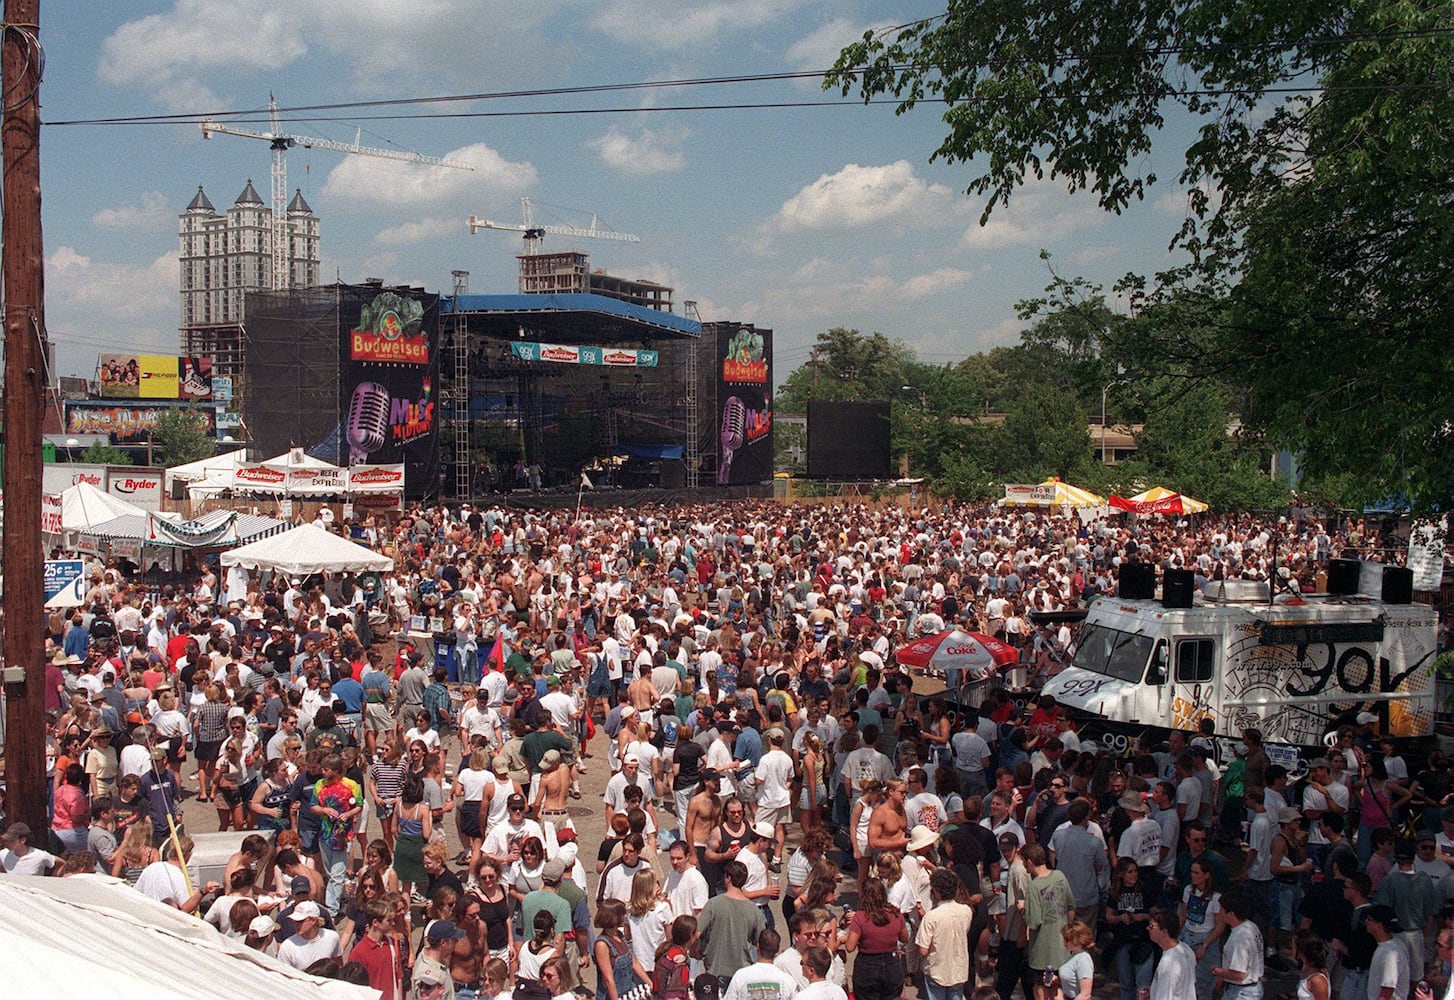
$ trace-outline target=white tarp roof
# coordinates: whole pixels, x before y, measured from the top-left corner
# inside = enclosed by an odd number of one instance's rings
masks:
[[[311,523],[220,554],[223,567],[238,565],[248,569],[270,569],[293,575],[304,575],[321,572],[341,572],[388,571],[394,568],[393,560]]]
[[[119,880],[93,875],[62,878],[11,875],[0,878],[0,911],[8,915],[0,929],[0,978],[7,996],[23,1000],[69,994],[106,996],[109,1000],[194,1000],[198,997],[285,998],[300,1000],[378,1000],[378,990],[306,975],[266,955],[223,937],[211,925],[146,897]]]
[[[164,488],[170,493],[174,481],[193,483],[210,483],[219,488],[232,487],[232,473],[242,465],[261,464],[282,468],[334,469],[339,467],[308,455],[300,449],[293,449],[258,463],[248,462],[246,449],[242,448],[206,459],[167,469],[165,475]]]
[[[62,525],[65,531],[83,531],[126,514],[147,514],[144,509],[121,498],[105,492],[85,482],[80,482],[66,489],[61,493],[62,505]]]

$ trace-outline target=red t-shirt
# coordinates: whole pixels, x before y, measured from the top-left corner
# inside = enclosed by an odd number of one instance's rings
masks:
[[[366,934],[353,945],[348,957],[350,961],[358,962],[368,970],[370,987],[381,992],[383,1000],[396,1000],[401,972],[397,949],[393,941],[387,937],[381,942],[376,942]]]
[[[898,948],[900,934],[904,925],[904,917],[895,910],[890,907],[887,912],[889,918],[886,924],[881,926],[874,923],[863,910],[855,911],[850,921],[850,930],[857,930],[859,934],[859,952],[867,954],[885,954],[894,952]]]

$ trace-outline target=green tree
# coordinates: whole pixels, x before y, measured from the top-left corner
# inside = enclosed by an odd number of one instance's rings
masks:
[[[97,442],[89,446],[80,456],[80,461],[84,463],[125,466],[133,464],[131,455],[127,450],[110,445]]]
[[[899,394],[915,358],[911,348],[878,332],[866,336],[855,329],[835,327],[819,334],[814,344],[812,358],[790,374],[776,393],[775,408],[784,413],[805,413],[809,399],[834,400],[894,400]]]
[[[182,408],[167,409],[159,414],[152,437],[155,461],[162,465],[173,466],[195,461],[212,456],[216,450],[215,442],[209,431],[206,416],[193,405]]]
[[[1190,213],[1170,242],[1190,252],[1190,265],[1151,278],[1130,275],[1122,286],[1136,303],[1189,314],[1192,322],[1140,331],[1159,344],[1145,373],[1206,378],[1230,387],[1251,436],[1298,451],[1309,474],[1328,483],[1347,471],[1359,474],[1364,498],[1401,492],[1420,511],[1454,505],[1454,423],[1450,419],[1454,296],[1449,296],[1448,261],[1454,258],[1454,147],[1445,134],[1454,114],[1454,21],[1448,4],[1406,0],[1109,0],[1096,4],[1043,0],[950,0],[946,12],[880,38],[872,33],[845,49],[825,84],[869,99],[891,93],[904,114],[926,99],[943,108],[946,136],[931,158],[973,165],[967,193],[985,197],[984,219],[1029,179],[1050,176],[1071,190],[1088,189],[1104,209],[1119,213],[1157,181],[1145,164],[1156,143],[1176,142],[1189,133],[1167,126],[1172,116],[1193,123],[1178,180],[1189,191]],[[1177,333],[1220,308],[1221,316],[1200,341]]]
[[[1019,481],[1039,481],[1051,475],[1074,483],[1091,463],[1092,447],[1088,433],[1085,413],[1073,398],[1052,386],[1033,384],[1021,387],[1020,397],[1007,413],[1002,429],[1003,463],[1002,470]]]

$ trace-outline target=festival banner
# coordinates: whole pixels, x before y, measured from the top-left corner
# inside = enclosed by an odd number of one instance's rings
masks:
[[[358,321],[349,334],[350,357],[355,361],[429,366],[431,358],[425,326],[426,307],[423,301],[392,291],[383,291],[363,304]]]
[[[532,342],[511,342],[512,356],[520,360],[614,367],[656,367],[659,362],[659,352],[651,350],[641,350],[595,346],[571,346]]]
[[[1139,501],[1114,495],[1109,497],[1108,503],[1111,508],[1138,514],[1180,514],[1184,512],[1181,494],[1171,494],[1155,500]]]
[[[1025,505],[1051,505],[1055,503],[1057,493],[1056,488],[1053,484],[1004,484],[1004,499],[1007,503]]]
[[[41,529],[43,534],[59,535],[64,531],[63,522],[63,501],[59,495],[43,494],[41,506]]]
[[[280,493],[286,490],[288,476],[286,471],[264,465],[247,464],[239,466],[232,471],[232,485],[234,489],[264,492],[275,492]]]
[[[289,495],[341,495],[347,487],[347,477],[346,470],[341,469],[287,468],[285,488]]]
[[[717,485],[755,484],[770,480],[773,471],[772,410],[770,375],[772,331],[739,324],[717,324],[717,355],[721,360],[717,373],[717,397],[720,411],[716,414],[719,448]]]
[[[348,471],[348,493],[402,493],[405,483],[405,466],[401,463],[393,465],[353,466]]]

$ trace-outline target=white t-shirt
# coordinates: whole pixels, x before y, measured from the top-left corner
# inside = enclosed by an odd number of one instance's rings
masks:
[[[158,861],[150,864],[142,871],[135,884],[134,888],[145,896],[158,902],[169,903],[179,907],[186,902],[190,894],[186,887],[186,879],[181,869],[166,861]]]
[[[937,796],[929,792],[923,792],[905,801],[905,813],[910,828],[923,825],[932,831],[937,832],[948,823],[948,813],[942,800]]]
[[[963,731],[954,734],[951,738],[950,743],[954,758],[954,765],[957,770],[973,773],[983,773],[985,769],[984,761],[991,755],[989,746],[976,731]]]
[[[795,993],[796,1000],[847,1000],[847,995],[843,988],[827,980],[822,980],[811,984]]]
[[[1185,1000],[1196,995],[1195,975],[1196,961],[1192,948],[1179,941],[1172,949],[1163,951],[1150,987],[1150,1000]]]
[[[798,994],[797,982],[794,978],[774,965],[759,961],[737,971],[733,976],[727,989],[723,995],[723,1000],[755,1000],[760,997],[775,997],[781,1000],[790,1000]]]
[[[507,822],[493,826],[486,835],[482,847],[483,852],[496,857],[508,855],[511,842],[520,843],[531,837],[539,838],[544,844],[544,833],[539,823],[532,819],[524,819],[517,827]]]
[[[485,789],[494,783],[494,778],[492,773],[488,771],[465,768],[458,773],[456,780],[459,792],[465,801],[477,803],[481,801]]]
[[[1367,981],[1368,997],[1375,1000],[1383,988],[1392,986],[1394,998],[1402,998],[1408,995],[1410,988],[1409,958],[1404,945],[1397,936],[1378,944],[1373,955]]]
[[[1161,862],[1162,833],[1160,825],[1148,817],[1144,816],[1131,824],[1121,836],[1117,850],[1117,857],[1130,857],[1139,867],[1146,868],[1157,867]]]
[[[1199,819],[1202,801],[1202,783],[1193,775],[1182,780],[1177,784],[1175,802],[1178,807],[1186,806],[1184,809],[1178,808],[1179,813],[1187,823]]]
[[[791,757],[785,752],[779,749],[773,749],[763,755],[756,770],[758,786],[758,806],[769,808],[782,808],[791,805],[791,785],[795,776],[795,767]]]
[[[277,957],[281,961],[297,969],[305,971],[316,962],[332,958],[341,954],[340,938],[336,932],[325,927],[320,927],[314,938],[309,940],[296,933],[283,942],[279,947]]]
[[[615,774],[608,780],[602,800],[615,812],[623,812],[625,808],[624,793],[630,782],[623,770]],[[643,802],[650,802],[654,796],[651,776],[642,764],[637,773],[635,784],[643,790]]]
[[[686,915],[697,916],[705,905],[710,895],[708,886],[702,873],[693,865],[689,865],[680,875],[674,869],[668,874],[665,884],[665,893],[673,917]]]
[[[1325,786],[1328,795],[1311,786],[1305,788],[1303,798],[1303,811],[1316,810],[1323,812],[1329,811],[1329,797],[1346,812],[1349,802],[1349,792],[1347,786],[1339,782],[1333,782]],[[1320,822],[1311,822],[1306,843],[1313,844],[1328,844],[1327,838],[1322,832]]]
[[[45,851],[33,848],[22,858],[9,849],[0,849],[0,866],[7,874],[26,875],[37,875],[48,873],[55,865],[59,859]]]

